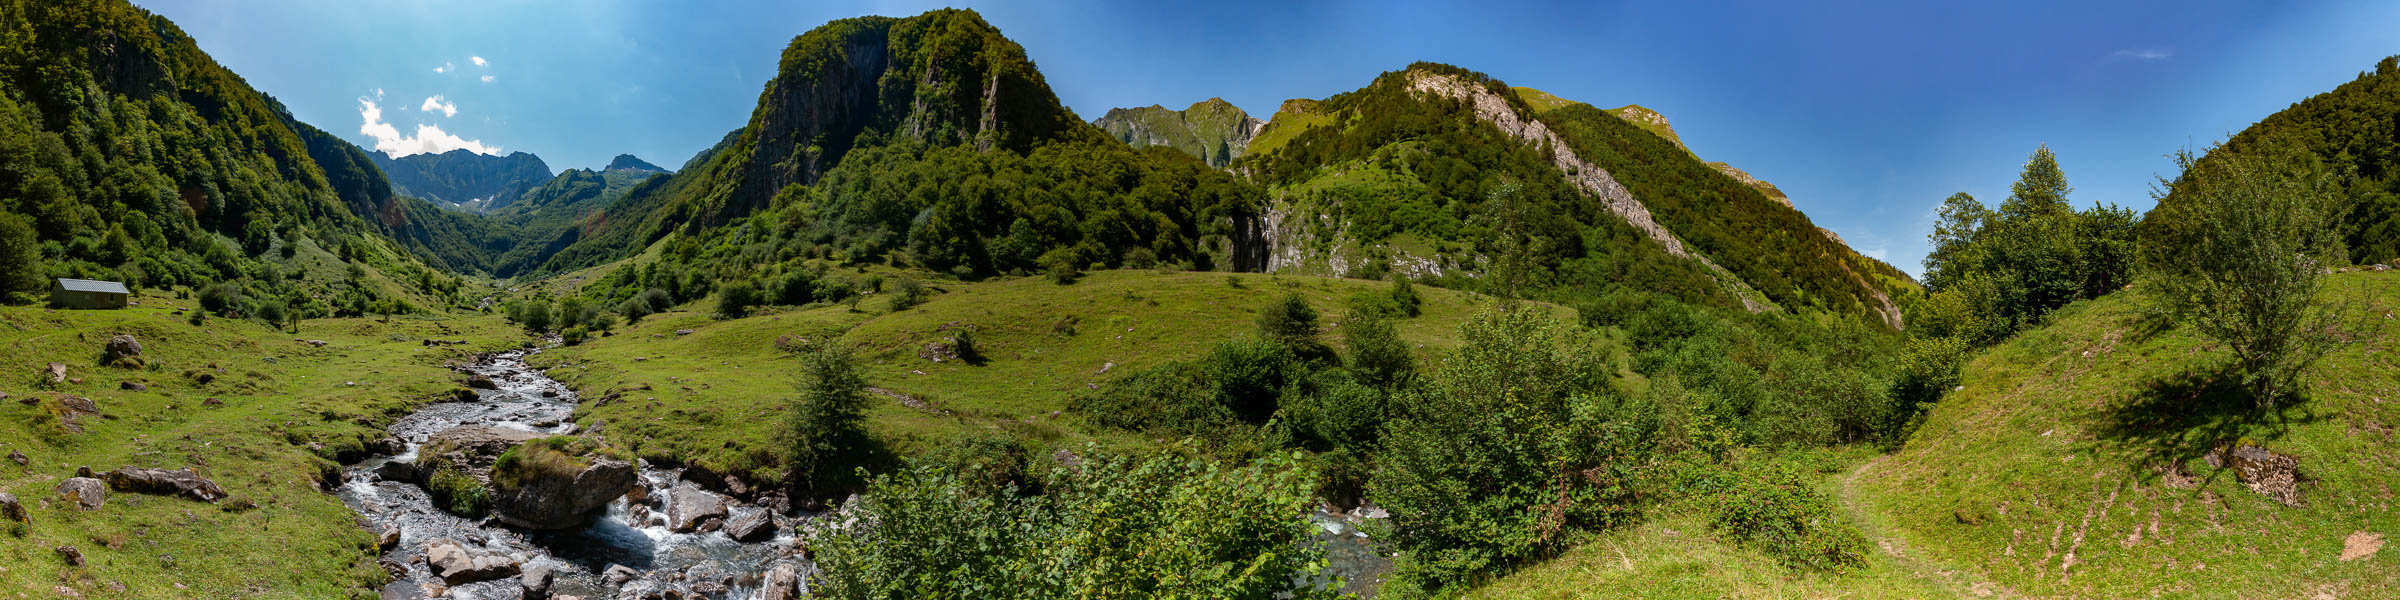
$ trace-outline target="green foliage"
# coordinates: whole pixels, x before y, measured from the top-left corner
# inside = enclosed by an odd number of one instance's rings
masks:
[[[429,466],[431,473],[427,479],[428,491],[436,506],[457,515],[475,518],[483,516],[489,505],[489,490],[461,467],[444,463]]]
[[[1268,339],[1281,343],[1288,347],[1297,348],[1315,345],[1319,326],[1317,313],[1298,292],[1290,292],[1262,309],[1258,321],[1259,333]]]
[[[824,493],[836,491],[847,482],[845,478],[871,441],[864,427],[868,385],[859,370],[857,360],[849,350],[836,346],[828,345],[801,354],[798,359],[804,380],[801,392],[787,408],[784,432],[785,464],[790,473],[788,481],[803,493]]]
[[[543,480],[570,481],[591,463],[576,455],[580,440],[576,438],[561,436],[529,441],[504,451],[492,466],[489,476],[494,490],[504,493],[519,489],[533,482]]]
[[[745,317],[752,308],[760,303],[760,292],[755,285],[745,279],[721,286],[718,291],[718,299],[715,311],[719,317],[728,319]]]
[[[2277,146],[2297,146],[2287,150],[2311,154],[2337,175],[2338,200],[2333,202],[2334,230],[2341,237],[2347,258],[2359,264],[2386,263],[2400,258],[2400,69],[2385,69],[2389,57],[2372,69],[2329,91],[2301,100],[2241,131],[2193,162],[2206,163],[2256,152],[2272,156],[2288,151]],[[2177,200],[2162,200],[2162,205],[2181,202]],[[2170,198],[2183,192],[2170,189]]]
[[[1046,252],[1042,255],[1039,262],[1043,273],[1058,285],[1067,285],[1071,284],[1080,277],[1081,273],[1076,256],[1071,252],[1061,249]]]
[[[1641,447],[1637,436],[1612,422],[1621,403],[1607,381],[1595,342],[1570,328],[1520,308],[1488,310],[1460,328],[1465,345],[1442,362],[1423,389],[1405,395],[1384,435],[1384,445],[1368,495],[1391,511],[1392,542],[1404,552],[1398,577],[1428,589],[1470,583],[1567,547],[1578,533],[1619,523],[1630,516],[1632,503],[1611,465]]]
[[[1397,274],[1393,277],[1389,295],[1393,303],[1400,311],[1398,317],[1415,317],[1421,314],[1422,300],[1415,290],[1409,276]]]
[[[901,277],[893,287],[889,301],[889,311],[894,312],[906,310],[924,302],[930,294],[923,284],[913,277]]]
[[[2333,224],[2342,199],[2342,186],[2327,167],[2311,155],[2290,147],[2252,147],[2244,153],[2216,160],[2196,160],[2187,150],[2176,157],[2182,173],[2164,186],[2157,217],[2145,241],[2146,289],[2161,309],[2229,349],[2256,402],[2266,408],[2295,393],[2303,373],[2339,342],[2339,310],[2318,299],[2327,268],[2341,262],[2343,249]]]
[[[9,294],[37,292],[43,290],[46,270],[43,260],[43,254],[30,219],[16,214],[0,212],[0,302],[7,302]]]
[[[1406,342],[1400,339],[1389,319],[1371,315],[1354,315],[1343,327],[1348,367],[1362,384],[1381,390],[1395,390],[1406,386],[1414,380],[1416,367],[1415,359]]]
[[[1275,455],[1240,467],[1164,454],[1141,457],[1115,456],[1090,448],[1077,464],[1045,467],[1041,495],[1023,495],[1021,487],[993,485],[989,478],[923,464],[878,477],[852,510],[861,516],[854,524],[815,529],[808,541],[821,571],[811,590],[828,598],[852,599],[947,597],[1006,598],[1196,598],[1267,599],[1335,597],[1329,586],[1302,583],[1324,568],[1323,552],[1305,515],[1313,503],[1313,483],[1295,455]]]
[[[561,334],[561,343],[565,345],[572,346],[581,344],[589,338],[590,334],[584,327],[580,326],[566,327]]]
[[[549,332],[556,323],[550,303],[537,299],[518,303],[509,310],[508,316],[510,320],[534,332]]]
[[[2072,209],[2066,196],[2072,191],[2046,145],[2030,155],[2010,196],[1995,212],[1963,193],[1951,196],[1940,210],[1935,232],[1927,237],[1933,248],[1926,259],[1928,298],[1911,310],[1933,320],[1926,324],[1945,335],[1963,335],[1969,345],[1982,346],[2037,323],[2049,313],[2076,300],[2101,296],[2121,288],[2130,281],[2140,218],[2127,209],[2103,204],[2079,213]]]
[[[1241,418],[1255,422],[1264,420],[1274,413],[1285,388],[1301,374],[1299,362],[1289,344],[1246,338],[1221,343],[1213,347],[1205,361],[1207,377],[1215,383],[1217,403]]]
[[[1717,533],[1741,545],[1766,553],[1792,568],[1839,572],[1864,566],[1871,548],[1863,535],[1839,516],[1833,500],[1820,490],[1796,467],[1784,461],[1768,461],[1756,464],[1708,467],[1685,484],[1697,492],[1699,503],[1709,514],[1710,525]]]

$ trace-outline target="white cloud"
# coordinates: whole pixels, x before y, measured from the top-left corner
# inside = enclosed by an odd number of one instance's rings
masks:
[[[395,126],[383,121],[381,108],[371,99],[360,98],[362,120],[361,133],[375,140],[374,149],[385,152],[394,158],[423,153],[439,153],[459,149],[487,155],[499,155],[502,150],[499,146],[485,144],[477,140],[470,140],[445,132],[435,125],[418,124],[413,135],[403,136]]]
[[[483,58],[479,56],[470,56],[470,60],[478,67],[484,67],[488,65],[487,61]]]
[[[456,70],[454,63],[446,62],[442,65],[434,68],[434,72],[439,73],[445,73],[451,71]]]
[[[452,117],[456,115],[457,111],[456,103],[445,101],[442,95],[436,95],[425,99],[419,109],[427,113],[440,112],[446,117]]]
[[[491,83],[494,81],[495,77],[491,75],[484,75],[479,78],[484,83]]]
[[[2143,61],[2158,61],[2167,59],[2172,57],[2172,51],[2150,48],[2142,48],[2140,49],[2124,49],[2115,51],[2108,56],[2112,60],[2129,59]]]
[[[381,88],[374,88],[374,94],[377,99],[381,99],[385,94],[384,90]]]

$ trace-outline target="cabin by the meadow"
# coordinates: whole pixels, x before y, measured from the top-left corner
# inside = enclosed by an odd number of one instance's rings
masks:
[[[50,296],[51,305],[66,308],[95,309],[113,309],[124,308],[128,305],[129,291],[123,284],[117,282],[62,278],[54,281]]]

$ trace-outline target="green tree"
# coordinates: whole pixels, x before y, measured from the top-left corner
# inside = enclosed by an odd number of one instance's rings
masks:
[[[731,319],[745,317],[751,308],[759,304],[760,296],[758,288],[748,281],[744,280],[721,286],[718,297],[717,312],[721,318]]]
[[[30,219],[16,214],[0,212],[0,301],[7,301],[10,294],[37,292],[43,288],[45,272],[42,250]]]
[[[1933,290],[1942,290],[1964,273],[1980,269],[1980,255],[1977,248],[1982,233],[1992,217],[1992,212],[1969,194],[1960,191],[1947,198],[1938,210],[1934,231],[1927,236],[1931,249],[1924,260],[1926,286]]]
[[[2157,305],[2231,351],[2257,403],[2267,407],[2296,392],[2303,372],[2338,343],[2339,310],[2319,297],[2326,269],[2344,260],[2339,229],[2333,226],[2345,199],[2339,179],[2317,158],[2290,146],[2272,145],[2233,155],[2195,158],[2187,149],[2175,157],[2182,173],[2153,194],[2161,199],[2144,242],[2144,286]]]
[[[1406,342],[1399,338],[1391,322],[1385,318],[1355,314],[1343,327],[1349,366],[1360,382],[1381,390],[1390,391],[1405,386],[1414,376],[1416,363]]]
[[[789,404],[783,429],[786,465],[794,489],[804,493],[823,493],[835,491],[849,472],[849,468],[860,464],[869,439],[864,428],[867,385],[850,350],[829,345],[803,353],[798,357],[804,381],[800,395]]]
[[[2052,151],[2044,143],[2034,151],[2023,166],[2019,177],[2011,186],[2011,194],[2000,206],[1997,217],[2002,220],[2024,220],[2038,216],[2072,212],[2068,197],[2072,190]]]

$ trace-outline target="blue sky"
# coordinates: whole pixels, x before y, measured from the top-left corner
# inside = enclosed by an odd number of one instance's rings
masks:
[[[2400,3],[2106,2],[1474,2],[908,2],[429,1],[153,0],[139,3],[176,21],[217,59],[312,123],[371,149],[532,151],[556,169],[603,166],[616,153],[632,153],[671,169],[745,122],[783,46],[794,36],[834,18],[871,14],[905,16],[950,3],[974,8],[1026,48],[1065,103],[1089,119],[1117,106],[1183,105],[1218,95],[1265,119],[1283,99],[1338,94],[1415,60],[1447,62],[1606,108],[1635,102],[1665,113],[1688,146],[1705,159],[1727,161],[1780,186],[1817,224],[1833,229],[1861,251],[1917,273],[1935,205],[1960,190],[1996,205],[2028,153],[2044,142],[2057,152],[2080,205],[2106,202],[2147,209],[2147,184],[2170,168],[2165,154],[2222,138],[2289,104],[2349,80],[2400,45]]]

